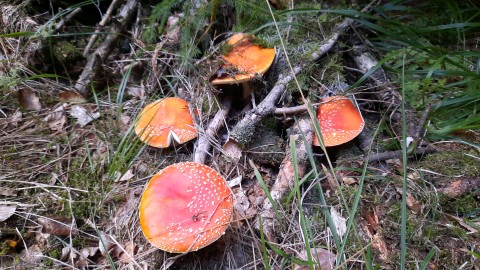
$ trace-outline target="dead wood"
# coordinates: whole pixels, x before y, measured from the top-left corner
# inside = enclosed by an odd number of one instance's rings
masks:
[[[110,34],[106,36],[104,41],[101,44],[89,58],[85,66],[74,87],[76,91],[77,91],[84,96],[87,96],[91,93],[88,87],[95,79],[95,77],[99,74],[102,65],[112,51],[115,45],[117,40],[126,29],[130,20],[135,13],[138,3],[136,0],[128,0],[122,8],[115,18],[109,31]]]
[[[280,202],[287,192],[295,186],[294,177],[294,166],[297,166],[298,170],[298,177],[300,178],[304,176],[308,165],[308,157],[307,150],[312,143],[313,133],[309,116],[305,115],[300,118],[297,123],[292,129],[290,136],[290,140],[296,140],[296,149],[291,149],[287,144],[285,148],[286,155],[282,162],[277,176],[270,192],[271,196],[275,202]],[[260,215],[263,227],[263,231],[269,241],[276,242],[275,233],[275,221],[277,220],[275,210],[272,204],[267,197],[264,201],[262,211]],[[297,164],[292,164],[292,151],[295,151],[297,156]],[[257,229],[259,228],[260,220],[257,216],[256,225]],[[302,133],[305,135],[306,141],[303,140]]]
[[[224,125],[228,114],[231,108],[231,103],[232,101],[230,97],[227,97],[223,102],[223,106],[219,108],[217,112],[205,131],[200,133],[196,147],[194,153],[194,162],[205,164],[208,155],[209,155],[212,144],[217,142],[215,136]]]
[[[389,151],[376,154],[370,156],[368,160],[370,162],[379,162],[391,159],[398,159],[402,157],[402,150],[396,150],[394,151]],[[438,151],[437,149],[431,146],[428,146],[424,148],[417,148],[415,152],[412,154],[421,155],[422,155],[434,153]]]
[[[87,56],[91,48],[97,39],[100,32],[110,20],[113,12],[116,8],[123,0],[113,0],[102,19],[98,24],[93,35],[90,38],[84,50],[83,55]]]

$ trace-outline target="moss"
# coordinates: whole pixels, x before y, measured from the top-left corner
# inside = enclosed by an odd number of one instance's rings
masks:
[[[52,51],[54,58],[61,62],[63,62],[74,61],[80,58],[82,58],[82,53],[71,43],[67,41],[61,41],[53,45],[54,46]]]
[[[475,155],[474,149],[466,152],[464,151],[446,151],[433,154],[429,155],[426,159],[420,162],[418,166],[422,168],[427,169],[446,176],[454,176],[458,175],[469,176],[480,176],[480,168],[478,165],[478,160],[474,159],[466,154],[471,154]]]
[[[439,195],[439,202],[442,207],[443,211],[453,213],[467,213],[472,212],[480,208],[480,201],[474,193],[470,193],[465,195],[454,198],[452,198],[442,194]]]

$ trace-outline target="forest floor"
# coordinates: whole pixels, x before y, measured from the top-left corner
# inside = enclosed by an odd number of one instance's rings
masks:
[[[30,1],[0,1],[0,269],[321,269],[480,269],[480,19],[480,6],[472,1],[322,1],[206,1],[196,0],[130,1]],[[194,252],[174,254],[157,249],[145,237],[140,228],[138,208],[144,188],[153,175],[169,165],[190,160],[212,167],[226,179],[234,196],[233,216],[224,235],[207,247]],[[199,138],[163,149],[149,146],[140,141],[133,130],[141,109],[157,99],[176,96],[188,100]],[[248,83],[254,94],[243,97],[241,85],[216,86],[210,80],[224,75],[221,56],[231,49],[225,44],[232,32],[251,33],[262,47],[276,48],[276,59],[268,72]],[[359,110],[365,123],[362,134],[345,144],[329,147],[312,145],[313,137],[321,135],[315,113],[322,100],[333,95],[346,95]]]

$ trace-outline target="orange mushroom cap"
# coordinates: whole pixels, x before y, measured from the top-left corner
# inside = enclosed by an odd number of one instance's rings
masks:
[[[317,110],[317,117],[319,121],[323,139],[325,146],[336,146],[347,142],[353,139],[360,134],[364,127],[364,121],[362,116],[350,99],[342,96],[332,96],[324,100]],[[319,147],[320,143],[318,137],[314,135],[313,144]]]
[[[228,40],[228,44],[234,46],[228,54],[223,57],[226,64],[222,68],[238,70],[238,73],[233,76],[227,74],[211,80],[212,85],[227,84],[235,84],[248,81],[257,75],[265,73],[273,63],[275,56],[275,48],[264,48],[251,42],[251,37],[243,33],[239,33],[234,35]]]
[[[156,247],[169,252],[180,253],[195,251],[210,244],[223,235],[230,221],[233,209],[233,196],[225,180],[218,172],[203,164],[191,162],[184,162],[171,165],[158,172],[148,183],[143,193],[139,207],[141,228],[147,240]]]
[[[169,147],[173,141],[180,143],[184,143],[197,137],[197,133],[194,127],[193,119],[189,111],[188,102],[182,99],[174,97],[157,100],[149,104],[141,111],[135,127],[135,131],[142,141],[153,147],[164,148]]]

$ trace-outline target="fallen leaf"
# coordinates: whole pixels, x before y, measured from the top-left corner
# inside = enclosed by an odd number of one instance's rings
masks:
[[[25,88],[18,91],[18,95],[17,97],[20,105],[23,109],[30,110],[34,110],[36,111],[42,109],[42,104],[41,106],[40,100],[35,91],[32,90],[27,88]]]
[[[86,125],[96,119],[100,117],[100,113],[99,112],[93,113],[88,112],[86,109],[78,105],[73,105],[70,111],[70,115],[76,118],[77,119],[77,123],[82,127]]]
[[[75,224],[72,224],[71,219],[67,219],[62,217],[38,217],[37,221],[42,227],[41,232],[44,234],[59,236],[78,235],[78,230]]]
[[[237,212],[243,216],[245,216],[245,214],[249,207],[250,207],[250,203],[248,198],[245,194],[243,190],[239,188],[239,189],[236,190],[234,194],[234,208]]]
[[[364,220],[367,222],[367,227],[368,231],[371,235],[371,237],[377,233],[379,220],[378,217],[374,211],[366,211],[363,215]]]
[[[88,101],[80,94],[74,91],[69,90],[65,90],[59,94],[59,100],[60,102],[73,103],[84,103]]]
[[[347,185],[353,185],[357,183],[358,183],[357,180],[351,177],[343,177],[342,180],[343,183]]]
[[[238,143],[233,140],[229,139],[223,146],[223,149],[226,156],[230,158],[236,163],[239,161],[242,155],[242,149]]]
[[[407,192],[406,200],[406,204],[409,209],[415,214],[419,214],[421,211],[422,207],[421,203],[414,198],[411,194],[410,192]],[[403,193],[402,189],[397,187],[396,189],[399,194],[402,195]]]
[[[310,251],[313,261],[317,263],[315,264],[314,269],[317,270],[330,270],[334,269],[334,265],[336,260],[336,255],[333,253],[327,250],[320,248],[311,248]],[[308,255],[306,250],[303,250],[299,255],[299,259],[306,261],[308,260]],[[294,270],[306,270],[310,269],[309,266],[295,264],[294,266]]]
[[[65,111],[65,107],[63,105],[59,105],[50,113],[44,118],[44,121],[48,123],[49,127],[54,131],[64,132],[64,128],[67,123],[67,116]]]
[[[323,170],[325,174],[331,190],[336,190],[337,186],[337,184],[334,177],[333,176],[330,172],[325,166],[326,165],[321,164]]]
[[[17,207],[16,205],[0,205],[0,222],[2,222],[6,220],[12,216],[15,212]]]
[[[99,242],[99,249],[103,256],[106,256],[106,253],[115,246],[116,246],[116,244],[113,240],[112,236],[102,231],[100,231],[99,236],[100,237]]]
[[[337,233],[341,238],[346,232],[346,219],[342,217],[340,213],[333,207],[331,207],[331,216],[332,220],[335,225]]]
[[[228,181],[227,180],[227,185],[231,188],[232,188],[241,184],[242,178],[241,174],[240,176],[239,176]]]
[[[136,87],[128,87],[126,91],[128,95],[139,98],[140,99],[144,99],[145,97],[145,89],[143,85],[142,86]]]
[[[133,178],[134,176],[133,172],[132,174],[132,169],[130,169],[122,175],[120,172],[115,172],[115,182],[120,182],[129,180]]]

